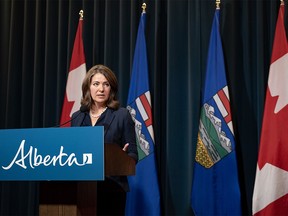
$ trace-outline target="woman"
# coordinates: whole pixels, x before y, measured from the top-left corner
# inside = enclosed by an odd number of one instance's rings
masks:
[[[126,108],[120,107],[119,101],[117,99],[118,83],[115,74],[107,67],[103,65],[94,65],[87,73],[82,84],[82,92],[81,109],[73,114],[71,120],[72,118],[71,126],[104,126],[104,144],[114,143],[118,144],[127,154],[135,160],[136,164],[138,160],[138,156],[135,133],[135,125],[129,112]],[[124,215],[125,210],[126,194],[129,189],[128,181],[126,176],[114,176],[112,177],[106,177],[104,182],[100,181],[97,185],[98,189],[97,194],[97,209],[98,215]],[[120,212],[113,212],[121,207]],[[121,199],[112,201],[113,198],[119,198]],[[107,201],[109,202],[109,206],[106,207]],[[113,207],[111,204],[118,205]],[[109,212],[108,212],[109,208],[112,212]],[[116,190],[116,194],[111,194],[115,192]]]

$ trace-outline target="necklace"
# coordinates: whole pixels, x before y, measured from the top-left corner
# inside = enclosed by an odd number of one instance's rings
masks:
[[[99,118],[102,114],[103,113],[106,111],[107,107],[105,107],[100,114],[96,115],[93,115],[91,111],[90,112],[90,116],[94,118]]]

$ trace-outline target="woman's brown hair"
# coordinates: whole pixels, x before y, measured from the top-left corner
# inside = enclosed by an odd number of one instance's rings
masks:
[[[91,96],[90,89],[91,82],[92,78],[95,74],[99,73],[105,76],[111,87],[110,93],[106,106],[113,109],[118,109],[120,105],[120,104],[117,98],[118,86],[118,82],[116,77],[112,70],[107,67],[103,65],[95,65],[87,72],[82,84],[82,94],[81,105],[86,107],[90,109],[93,103],[93,100]]]

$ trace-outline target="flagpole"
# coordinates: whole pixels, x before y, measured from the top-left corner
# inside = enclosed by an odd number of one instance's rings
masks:
[[[79,10],[79,17],[78,24],[75,37],[70,63],[68,75],[66,83],[66,88],[60,121],[61,127],[67,127],[71,125],[71,120],[72,114],[80,109],[81,97],[81,91],[82,81],[86,74],[86,65],[82,35],[83,23],[83,14],[84,14],[83,10]]]
[[[149,78],[147,52],[145,33],[146,9],[146,3],[141,2],[142,11],[139,22],[138,29],[134,51],[133,63],[129,91],[127,102],[127,108],[133,117],[135,124],[135,130],[139,160],[136,166],[136,176],[128,176],[128,179],[130,191],[127,193],[126,197],[125,216],[132,216],[136,215],[141,216],[148,215],[159,216],[161,215],[160,194],[157,170],[156,162],[154,137],[153,122],[151,97],[149,85]]]
[[[146,3],[143,3],[142,6],[142,14],[145,13],[146,13]]]
[[[216,0],[215,4],[216,2],[216,9],[219,10],[220,10],[220,0]]]
[[[80,18],[78,19],[83,20],[84,15],[84,11],[82,10],[81,9],[79,13],[80,17]]]

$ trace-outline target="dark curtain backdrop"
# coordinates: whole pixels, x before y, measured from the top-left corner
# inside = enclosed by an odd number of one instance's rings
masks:
[[[56,126],[59,122],[74,39],[78,22],[80,9],[84,9],[84,29],[83,35],[87,69],[96,64],[104,64],[110,67],[117,75],[120,85],[119,99],[124,107],[126,105],[135,43],[142,1],[138,0],[38,0],[0,0],[0,115],[0,129],[48,127]],[[146,34],[151,92],[152,96],[157,162],[161,190],[163,215],[193,215],[190,205],[190,195],[197,134],[202,86],[205,76],[206,60],[212,20],[215,9],[215,0],[147,0],[147,17]],[[251,215],[252,199],[260,132],[274,32],[280,0],[221,0],[220,30],[222,38],[236,139],[240,181],[242,197],[243,215]],[[38,215],[39,192],[38,182],[0,182],[0,215]]]

